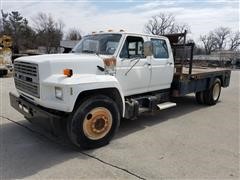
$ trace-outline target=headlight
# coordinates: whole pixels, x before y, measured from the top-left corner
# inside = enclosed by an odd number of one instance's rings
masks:
[[[58,99],[62,100],[63,98],[63,93],[62,88],[58,87],[55,87],[55,97]]]

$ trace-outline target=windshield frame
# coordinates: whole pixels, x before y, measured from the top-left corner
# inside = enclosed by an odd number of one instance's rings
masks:
[[[84,36],[74,47],[71,52],[71,53],[82,54],[97,54],[109,56],[116,56],[118,52],[121,45],[122,40],[124,36],[122,35],[124,34],[118,33],[99,33],[97,34],[92,34]],[[83,52],[77,51],[75,50],[79,47],[83,40],[86,40],[86,38],[91,37],[97,36],[101,36],[102,35],[116,35],[120,36],[118,43],[115,50],[113,54],[104,54],[98,51],[99,52]]]

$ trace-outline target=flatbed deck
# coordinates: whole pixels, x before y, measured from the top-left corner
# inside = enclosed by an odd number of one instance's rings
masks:
[[[189,68],[185,67],[181,68],[177,67],[178,69],[174,75],[173,83],[171,88],[173,93],[173,96],[182,96],[191,93],[202,91],[208,89],[211,85],[215,78],[220,78],[222,87],[226,87],[229,85],[231,70],[222,68],[214,68],[194,67],[192,69],[191,74],[189,74]]]
[[[192,75],[199,75],[205,73],[209,73],[216,72],[224,70],[227,70],[223,68],[209,68],[205,67],[207,68],[201,67],[193,67],[192,70]],[[185,68],[184,66],[183,70],[183,74],[188,74],[188,68]]]
[[[227,71],[231,71],[225,68],[216,68],[200,67],[193,67],[192,70],[191,74],[189,74],[189,68],[185,67],[183,67],[181,72],[175,73],[174,76],[176,79],[186,80],[193,79],[201,79],[205,77],[208,77],[214,74],[214,75],[221,74],[222,74]]]

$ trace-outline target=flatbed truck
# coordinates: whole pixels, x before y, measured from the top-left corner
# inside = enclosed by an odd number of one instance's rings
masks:
[[[176,106],[173,97],[183,96],[191,93],[195,93],[197,102],[206,105],[215,105],[219,99],[222,87],[228,87],[230,81],[231,71],[226,69],[217,68],[213,69],[193,66],[193,43],[186,43],[186,33],[176,34],[161,36],[124,32],[110,32],[95,33],[84,37],[69,54],[58,54],[23,57],[16,59],[14,63],[14,78],[15,84],[18,94],[10,93],[10,101],[12,106],[21,113],[31,122],[38,121],[42,122],[46,120],[51,128],[57,131],[63,125],[66,129],[69,138],[72,143],[78,147],[83,148],[97,148],[108,144],[118,129],[121,119],[135,120],[142,112],[151,111],[157,111]]]

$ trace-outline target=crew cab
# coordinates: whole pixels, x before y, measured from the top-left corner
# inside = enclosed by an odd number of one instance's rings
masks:
[[[176,103],[172,101],[172,97],[176,97],[183,96],[190,93],[195,93],[197,102],[206,105],[212,105],[216,104],[220,96],[221,88],[229,86],[231,70],[222,69],[193,68],[192,61],[192,55],[194,44],[186,44],[186,33],[180,34],[161,36],[123,32],[109,32],[95,33],[84,37],[69,54],[57,54],[22,57],[15,60],[14,65],[14,76],[15,84],[18,94],[10,93],[10,101],[12,106],[17,110],[24,115],[26,119],[32,122],[49,122],[48,128],[53,130],[54,133],[62,133],[60,126],[64,126],[72,143],[81,148],[96,148],[108,144],[116,132],[120,124],[122,118],[136,120],[140,113],[148,111],[157,111],[176,106]],[[186,53],[188,48],[190,48],[190,53]],[[180,56],[176,55],[179,50]]]

